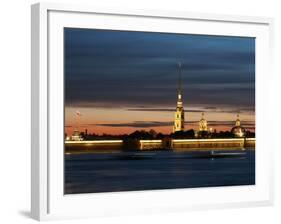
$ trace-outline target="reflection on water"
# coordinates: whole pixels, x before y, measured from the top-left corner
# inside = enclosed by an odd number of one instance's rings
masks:
[[[148,190],[199,187],[223,186],[240,185],[250,185],[255,184],[255,150],[237,151],[231,151],[227,150],[227,153],[215,152],[174,152],[170,151],[136,152],[98,153],[72,154],[65,154],[65,194],[76,193],[111,192],[122,191]]]

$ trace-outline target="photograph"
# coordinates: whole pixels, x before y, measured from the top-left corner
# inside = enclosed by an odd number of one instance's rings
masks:
[[[187,33],[157,32],[64,27],[63,35],[64,66],[64,134],[64,194],[102,193],[113,192],[158,190],[256,185],[255,161],[255,123],[255,67],[256,41],[255,37],[237,36],[225,36]]]

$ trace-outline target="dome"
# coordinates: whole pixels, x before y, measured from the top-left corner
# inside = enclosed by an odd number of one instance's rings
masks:
[[[243,137],[245,136],[245,132],[246,132],[245,128],[241,126],[241,122],[239,118],[239,114],[238,113],[237,118],[235,122],[235,126],[231,129],[231,133],[234,134],[235,137]]]
[[[236,126],[231,129],[231,133],[235,135],[235,137],[244,137],[245,135],[245,128],[241,126]]]

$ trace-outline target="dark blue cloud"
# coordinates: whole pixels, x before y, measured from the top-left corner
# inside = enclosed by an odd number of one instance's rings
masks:
[[[206,105],[210,106],[227,105],[235,107],[254,107],[255,101],[255,38],[197,35],[139,32],[86,29],[65,28],[65,99],[66,105],[77,106],[129,106],[133,107],[146,106],[174,106],[176,97],[177,81],[177,62],[181,61],[183,65],[182,75],[184,86],[184,98],[189,105]]]

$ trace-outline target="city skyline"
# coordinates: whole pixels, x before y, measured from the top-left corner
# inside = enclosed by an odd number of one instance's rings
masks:
[[[158,33],[120,31],[96,30],[65,28],[65,130],[68,135],[72,133],[77,121],[76,111],[80,111],[80,131],[87,129],[89,133],[104,134],[126,134],[143,129],[148,130],[152,129],[167,134],[172,133],[173,121],[177,98],[177,64],[180,60],[182,66],[183,104],[185,111],[185,129],[198,129],[198,122],[203,111],[210,127],[219,130],[229,130],[235,125],[236,113],[240,114],[242,124],[247,130],[255,131],[255,42],[254,38]]]

